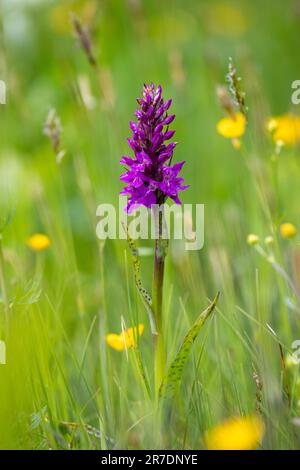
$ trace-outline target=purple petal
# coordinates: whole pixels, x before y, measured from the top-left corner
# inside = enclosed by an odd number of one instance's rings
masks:
[[[166,101],[164,105],[164,110],[167,111],[170,107],[172,103],[172,99],[170,99]]]
[[[177,163],[173,165],[172,169],[174,176],[177,176],[181,170],[183,166],[185,163],[185,161],[184,161]]]
[[[163,125],[168,125],[175,119],[175,115],[170,115],[166,117],[162,122]]]
[[[172,138],[176,131],[174,130],[169,130],[171,131],[166,131],[163,136],[163,140],[166,141],[164,140],[168,140]]]
[[[120,162],[118,163],[123,164],[130,166],[134,164],[135,160],[134,161],[131,157],[125,156],[123,156],[120,161]]]

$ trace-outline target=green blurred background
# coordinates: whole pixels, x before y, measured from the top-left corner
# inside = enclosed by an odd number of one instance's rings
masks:
[[[252,372],[259,369],[264,385],[263,405],[267,429],[264,446],[268,448],[299,447],[299,433],[290,420],[298,414],[297,372],[289,378],[293,405],[288,406],[283,382],[278,345],[265,326],[271,324],[288,353],[292,341],[300,335],[297,305],[287,285],[266,261],[245,244],[248,233],[275,236],[275,252],[292,277],[299,284],[300,261],[299,238],[292,242],[278,240],[278,223],[288,220],[300,228],[299,182],[300,156],[297,147],[282,150],[275,176],[272,161],[274,146],[265,129],[267,117],[299,109],[291,104],[291,83],[300,77],[299,35],[300,2],[295,0],[279,1],[175,1],[139,0],[33,1],[1,0],[0,78],[7,83],[7,105],[0,105],[0,217],[12,216],[3,234],[11,317],[10,333],[6,338],[8,364],[0,366],[0,448],[66,448],[70,439],[59,428],[61,421],[84,423],[103,429],[101,445],[82,430],[75,447],[111,446],[140,448],[155,446],[151,424],[146,422],[149,411],[135,377],[137,372],[124,355],[106,349],[103,333],[121,330],[121,315],[129,325],[138,319],[147,325],[141,343],[146,369],[151,377],[151,338],[147,317],[134,289],[130,259],[125,241],[111,240],[103,246],[96,240],[96,209],[99,203],[117,203],[121,187],[119,159],[128,152],[129,125],[144,83],[162,84],[165,98],[173,97],[177,146],[175,153],[176,161],[186,160],[183,175],[190,188],[182,195],[183,203],[205,203],[205,244],[203,250],[186,254],[173,247],[168,258],[165,297],[169,355],[173,354],[183,334],[217,291],[221,291],[220,310],[207,330],[204,355],[202,341],[195,345],[169,435],[162,438],[161,446],[199,448],[204,429],[228,415],[251,412],[255,407],[255,385]],[[216,86],[224,81],[231,56],[242,79],[249,111],[249,125],[240,152],[216,132],[216,122],[224,115],[216,98]],[[48,139],[43,133],[43,125],[51,107],[55,107],[63,126],[61,141],[66,153],[61,165],[57,165]],[[99,70],[91,67],[75,36],[69,14],[74,12],[89,29]],[[44,253],[32,253],[25,242],[35,231],[48,234],[52,246]],[[146,286],[151,286],[152,257],[142,257],[142,271]],[[203,356],[200,369],[197,360]]]

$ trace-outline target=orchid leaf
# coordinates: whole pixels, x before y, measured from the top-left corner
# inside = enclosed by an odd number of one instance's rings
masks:
[[[155,317],[154,312],[152,306],[152,299],[150,295],[147,290],[143,287],[140,272],[140,259],[138,249],[134,241],[130,236],[127,228],[126,227],[127,239],[129,247],[133,260],[133,265],[135,281],[136,286],[144,304],[147,311],[150,323],[152,334],[155,335],[157,334],[155,321]]]
[[[182,343],[177,353],[168,370],[167,374],[163,380],[159,392],[159,398],[173,398],[181,382],[184,367],[193,344],[205,322],[211,315],[215,308],[219,298],[219,292],[210,304],[199,316],[184,338]]]

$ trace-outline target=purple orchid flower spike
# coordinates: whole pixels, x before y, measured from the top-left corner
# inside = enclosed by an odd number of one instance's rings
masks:
[[[130,127],[133,133],[132,138],[128,138],[128,144],[134,152],[134,159],[124,155],[120,162],[128,167],[127,171],[119,179],[127,184],[121,193],[129,196],[126,209],[129,214],[141,204],[149,208],[154,204],[163,204],[169,196],[176,204],[181,204],[178,192],[189,187],[183,184],[183,178],[177,177],[185,161],[171,165],[173,154],[177,142],[166,143],[173,137],[175,131],[168,128],[176,116],[167,114],[173,100],[164,101],[162,97],[162,89],[160,85],[156,88],[152,83],[143,87],[143,98],[137,99],[139,107],[135,113],[138,122],[130,121]]]

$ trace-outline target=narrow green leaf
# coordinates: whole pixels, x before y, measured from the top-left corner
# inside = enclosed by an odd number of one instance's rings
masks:
[[[136,353],[136,358],[138,370],[141,378],[145,387],[145,389],[149,397],[151,397],[151,391],[150,386],[145,370],[140,350],[137,350]]]
[[[7,226],[10,225],[11,222],[14,214],[14,209],[10,209],[9,213],[8,214],[4,219],[4,217],[0,217],[0,233],[3,233]]]
[[[153,335],[157,335],[154,312],[152,306],[152,300],[150,295],[147,290],[143,287],[141,279],[140,270],[140,261],[138,249],[134,241],[130,236],[127,227],[124,227],[126,231],[127,235],[127,239],[129,247],[133,260],[133,265],[135,281],[136,286],[144,304],[147,311],[150,323],[151,329]]]
[[[176,355],[169,368],[166,376],[165,376],[160,388],[159,394],[160,398],[173,398],[181,381],[182,377],[183,369],[192,346],[201,329],[205,322],[211,315],[219,299],[219,292],[211,303],[199,316],[184,338],[182,343]]]

